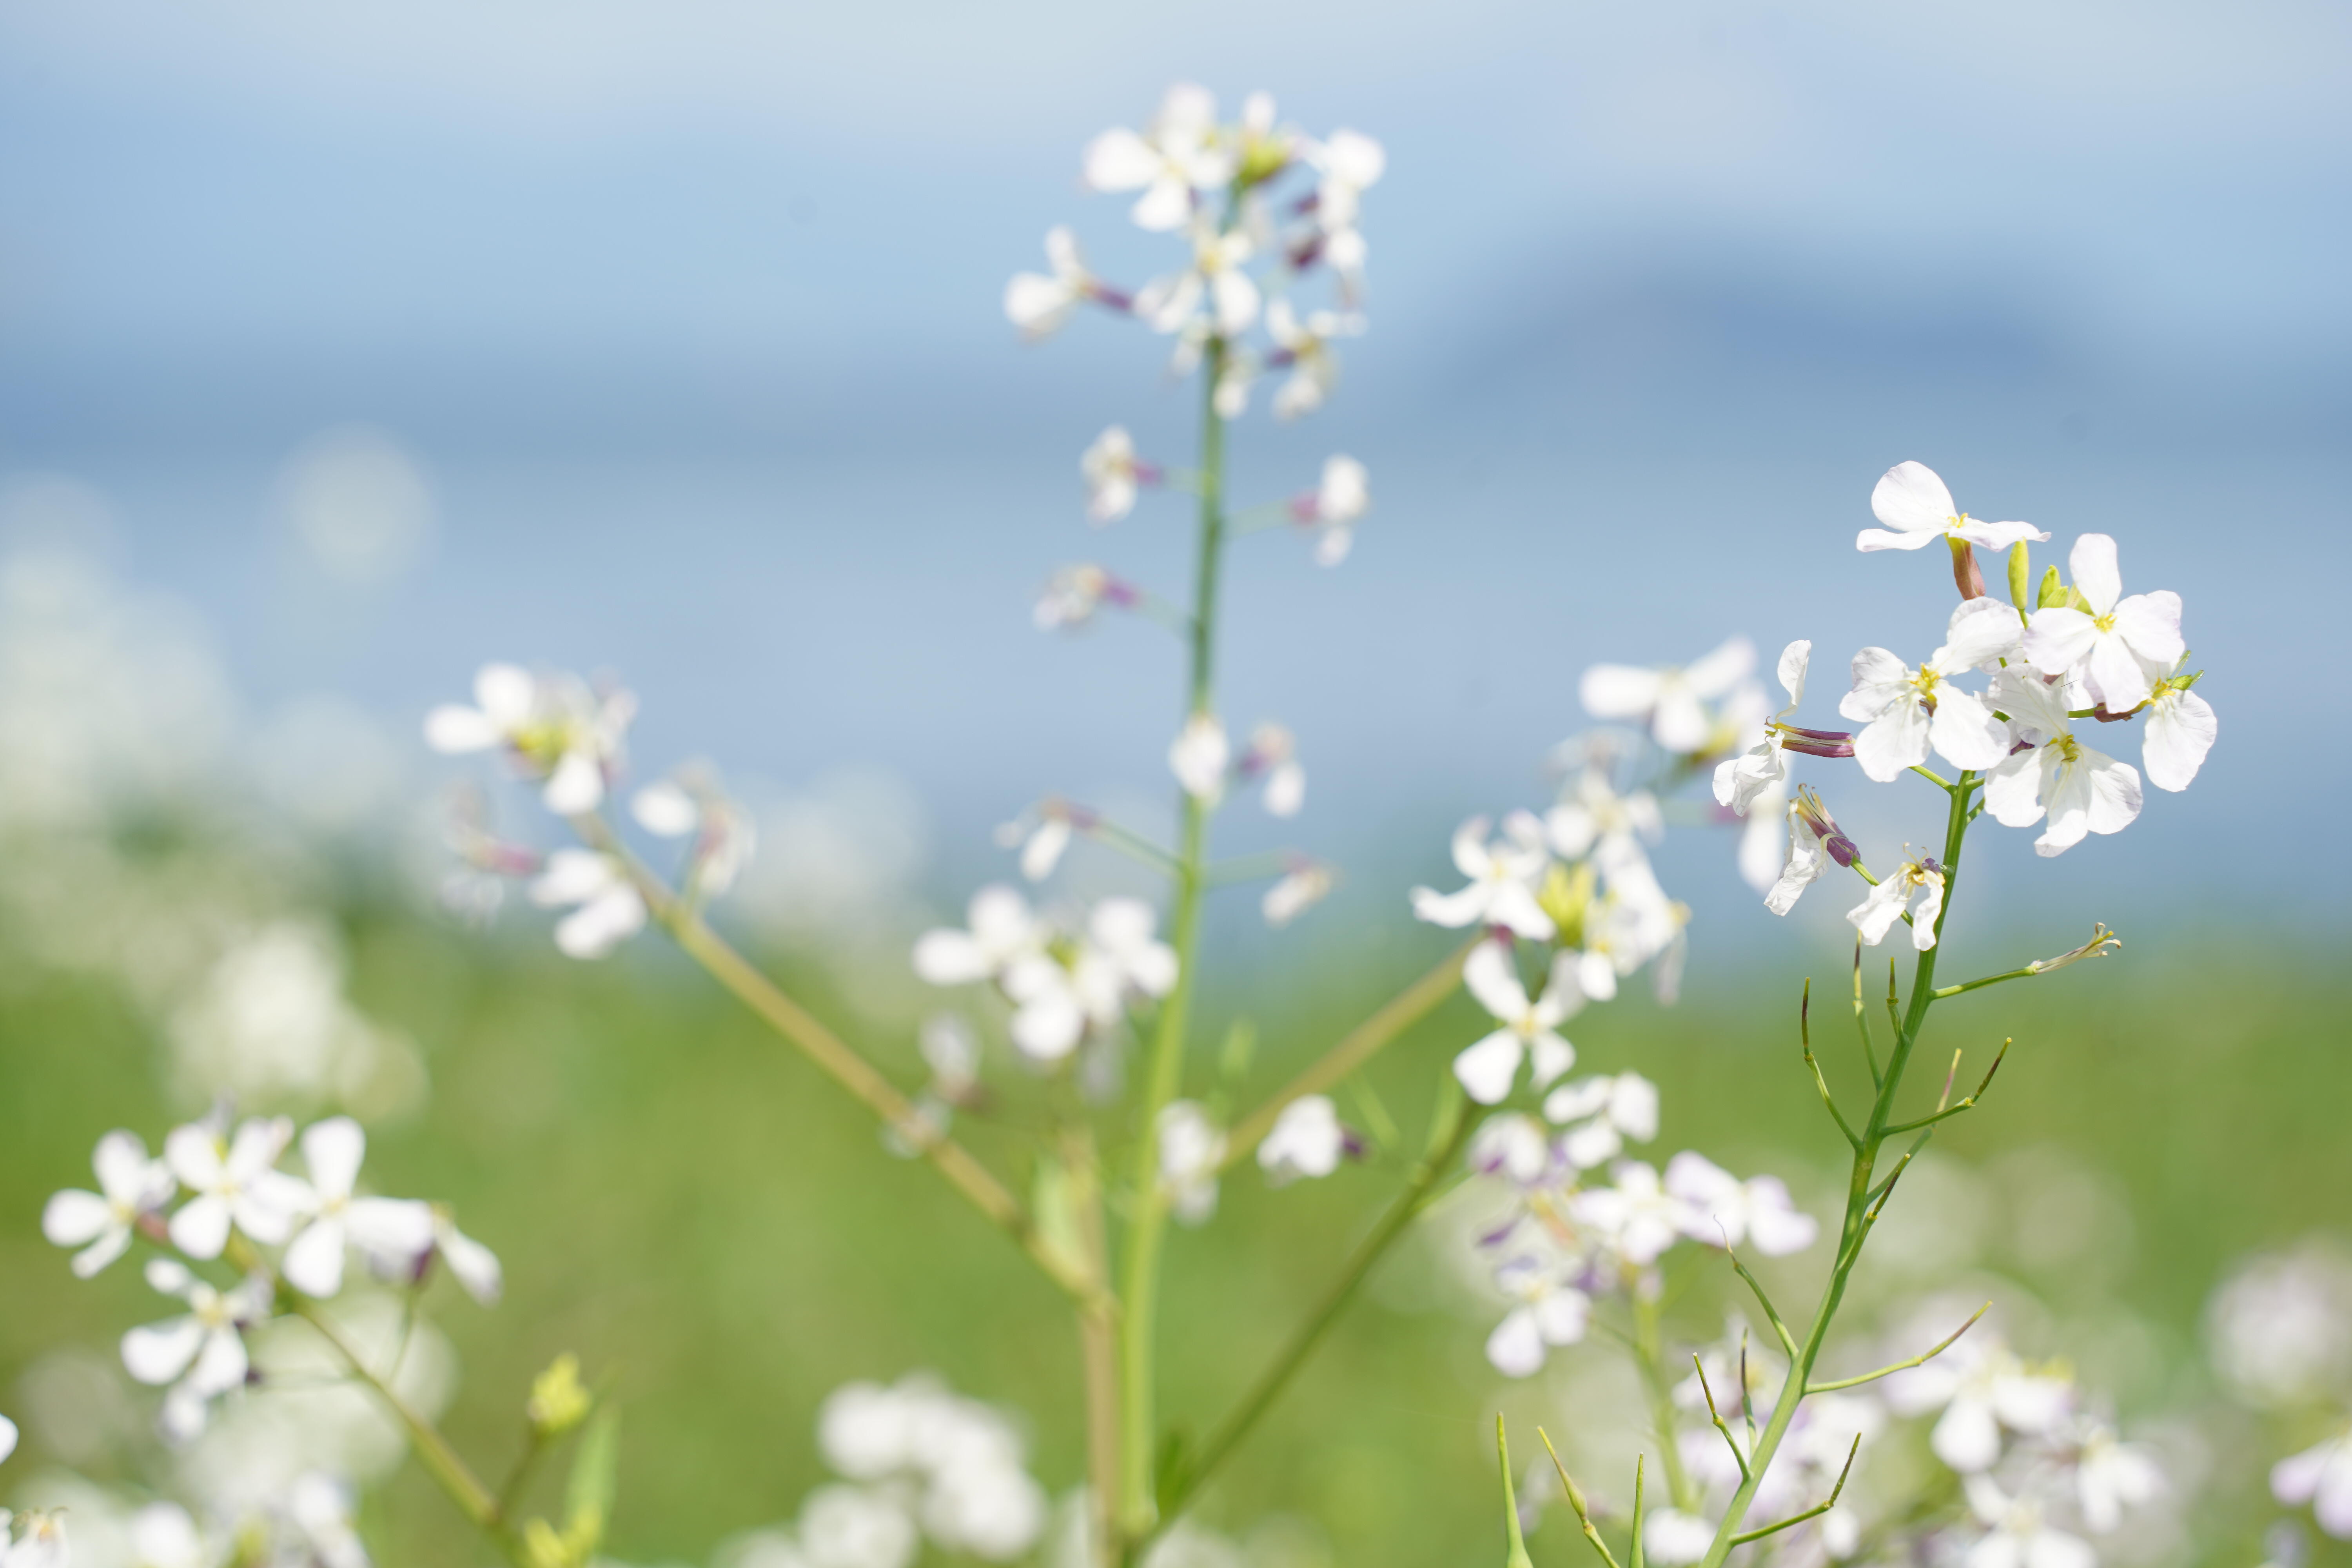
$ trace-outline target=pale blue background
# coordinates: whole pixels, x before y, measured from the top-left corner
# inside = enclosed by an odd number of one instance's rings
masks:
[[[2126,586],[2179,588],[2223,739],[2198,789],[2028,881],[2013,841],[1993,868],[2062,929],[2161,887],[2201,919],[2341,912],[2346,435],[2351,411],[2352,13],[2331,4],[1659,5],[789,5],[446,1],[0,4],[0,472],[67,471],[112,499],[128,573],[195,601],[257,700],[341,690],[406,728],[492,655],[621,669],[643,695],[642,756],[695,751],[785,781],[858,760],[907,774],[940,812],[948,889],[996,864],[982,829],[1043,789],[1160,794],[1176,699],[1174,651],[1139,623],[1062,643],[1028,629],[1027,598],[1053,564],[1096,554],[1173,595],[1184,588],[1183,515],[1170,500],[1097,537],[1079,515],[1075,457],[1112,419],[1180,459],[1192,401],[1161,383],[1161,344],[1104,319],[1024,351],[998,313],[1002,283],[1066,219],[1127,279],[1149,264],[1117,204],[1076,189],[1084,138],[1145,114],[1170,79],[1278,90],[1286,115],[1378,134],[1391,160],[1370,208],[1374,320],[1333,409],[1294,430],[1255,415],[1236,438],[1243,495],[1283,494],[1338,448],[1369,462],[1378,509],[1344,569],[1319,573],[1292,539],[1253,541],[1234,563],[1227,713],[1288,719],[1314,772],[1304,842],[1364,869],[1350,894],[1386,910],[1461,812],[1540,802],[1538,755],[1575,727],[1574,674],[1595,658],[1687,658],[1730,632],[1816,638],[1830,675],[1864,641],[1925,653],[1948,601],[1941,556],[1855,556],[1872,480],[1904,457],[1937,467],[1971,512],[2120,536]],[[393,431],[432,474],[441,515],[431,559],[395,585],[360,595],[304,575],[275,517],[277,470],[306,437],[348,419]],[[1849,818],[1887,840],[1928,830],[1928,809],[1843,785]],[[1736,891],[1714,849],[1675,886],[1707,912]]]

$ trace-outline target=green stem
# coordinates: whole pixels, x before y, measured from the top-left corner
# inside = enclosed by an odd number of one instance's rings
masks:
[[[1659,1301],[1644,1295],[1637,1283],[1631,1294],[1634,1331],[1632,1343],[1649,1400],[1654,1427],[1662,1447],[1661,1457],[1666,1476],[1670,1500],[1675,1508],[1688,1511],[1697,1508],[1697,1493],[1684,1466],[1677,1443],[1671,1380],[1664,1359]]]
[[[1160,1261],[1168,1215],[1168,1196],[1160,1180],[1159,1116],[1181,1089],[1187,1025],[1196,985],[1198,940],[1210,814],[1206,803],[1187,792],[1181,801],[1182,825],[1170,939],[1180,962],[1176,985],[1161,1005],[1139,1115],[1120,1300],[1121,1526],[1130,1543],[1149,1534],[1156,1518],[1152,1467],[1156,1443],[1154,1338]],[[1215,407],[1215,395],[1229,349],[1222,338],[1211,339],[1202,365],[1202,416],[1199,535],[1186,711],[1188,718],[1213,714],[1214,635],[1223,533],[1224,422]]]
[[[1234,1409],[1211,1433],[1170,1499],[1167,1512],[1171,1520],[1243,1440],[1278,1397],[1349,1303],[1371,1269],[1426,1207],[1441,1178],[1450,1170],[1471,1128],[1461,1089],[1449,1071],[1445,1078],[1427,1151],[1403,1190],[1352,1256],[1323,1298]]]
[[[1936,994],[1933,981],[1936,958],[1953,904],[1958,862],[1969,819],[1969,803],[1976,784],[1976,774],[1965,771],[1948,791],[1949,803],[1942,866],[1946,880],[1945,896],[1935,926],[1938,945],[1918,953],[1911,993],[1885,1066],[1885,1076],[1853,1159],[1848,1198],[1837,1254],[1817,1310],[1765,1426],[1750,1453],[1750,1472],[1734,1494],[1700,1568],[1721,1568],[1733,1548],[1746,1539],[1740,1528],[1756,1492],[1806,1394],[1810,1379],[1867,1237],[1873,1217],[1874,1175],[1878,1156],[1894,1125],[1895,1100]]]

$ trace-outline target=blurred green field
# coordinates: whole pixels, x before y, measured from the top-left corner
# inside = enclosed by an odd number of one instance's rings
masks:
[[[701,977],[658,952],[580,966],[514,934],[488,941],[397,915],[361,914],[350,921],[353,1000],[426,1048],[434,1088],[422,1115],[376,1130],[369,1170],[380,1190],[446,1198],[507,1265],[508,1299],[485,1312],[440,1284],[431,1299],[465,1374],[446,1427],[492,1473],[514,1452],[529,1376],[564,1349],[617,1374],[625,1404],[620,1510],[608,1551],[628,1563],[698,1562],[731,1532],[786,1518],[822,1473],[811,1426],[823,1394],[845,1380],[936,1368],[963,1392],[1019,1406],[1034,1422],[1035,1472],[1058,1493],[1080,1477],[1076,1361],[1068,1313],[1002,1237],[975,1221],[929,1171],[886,1155],[866,1117]],[[1939,1008],[1928,1056],[1969,1046],[1970,1080],[2004,1033],[2018,1041],[1986,1108],[1941,1137],[1945,1175],[1896,1200],[1907,1250],[1963,1246],[2042,1300],[2056,1334],[2116,1386],[2124,1415],[2196,1411],[2215,1465],[2200,1526],[2213,1562],[2253,1563],[2273,1510],[2257,1489],[2281,1435],[2217,1411],[2199,1354],[2199,1317],[2213,1283],[2242,1255],[2347,1225],[2349,984],[2324,950],[2178,942]],[[1206,1497],[1204,1518],[1236,1533],[1276,1513],[1308,1518],[1349,1566],[1489,1561],[1497,1548],[1490,1441],[1497,1399],[1520,1426],[1625,1425],[1633,1413],[1579,1408],[1572,1374],[1505,1387],[1480,1356],[1489,1317],[1465,1310],[1428,1243],[1396,1253],[1276,1412]],[[108,1355],[122,1327],[156,1316],[157,1300],[127,1268],[80,1285],[37,1230],[47,1193],[87,1179],[89,1145],[108,1127],[165,1128],[152,1031],[110,990],[0,957],[0,1409],[29,1362],[63,1345]],[[1653,1155],[1696,1145],[1736,1169],[1777,1169],[1821,1212],[1835,1145],[1795,1053],[1795,975],[1757,973],[1751,989],[1715,974],[1678,1010],[1635,1000],[1579,1020],[1585,1068],[1639,1068],[1664,1089],[1664,1129]],[[1246,1167],[1227,1182],[1217,1223],[1174,1237],[1165,1311],[1165,1411],[1196,1429],[1213,1420],[1315,1297],[1395,1181],[1372,1168],[1273,1193]],[[1333,956],[1265,998],[1212,994],[1204,1038],[1245,1009],[1264,1034],[1249,1088],[1254,1100],[1444,950],[1431,933],[1391,963]],[[485,1555],[413,1465],[371,1506],[379,1563],[471,1563]],[[1459,997],[1383,1056],[1371,1077],[1411,1135],[1474,1010]],[[1682,1249],[1674,1321],[1696,1340],[1721,1322],[1720,1259]],[[2086,1182],[2128,1205],[2127,1235],[2109,1219],[2075,1235],[2044,1211],[2051,1183]],[[1784,1303],[1811,1295],[1821,1247],[1771,1271]],[[1583,1546],[1556,1521],[1532,1542],[1539,1563],[1579,1562]],[[1845,1087],[1860,1075],[1845,1032],[1822,1031],[1823,1057]],[[820,1012],[841,1015],[819,974],[784,969]],[[6,1479],[11,1489],[45,1463],[34,1431]],[[906,1080],[917,1079],[910,1037],[881,1050]],[[1001,1163],[1018,1159],[1003,1137],[966,1129]]]

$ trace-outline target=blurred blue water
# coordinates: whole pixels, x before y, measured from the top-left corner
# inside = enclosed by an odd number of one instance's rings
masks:
[[[2011,843],[1988,874],[2071,931],[2074,885],[2194,890],[2212,921],[2341,915],[2333,784],[2352,756],[2325,702],[2342,629],[2352,331],[2340,261],[2352,233],[2352,25],[2337,6],[1994,6],[1935,16],[1858,5],[1194,7],[1184,25],[1072,5],[803,7],[151,5],[107,1],[64,10],[0,3],[0,472],[69,471],[111,499],[132,574],[176,589],[213,616],[241,685],[263,699],[345,690],[404,727],[489,656],[621,669],[646,698],[639,754],[710,753],[734,769],[795,780],[845,758],[888,764],[936,800],[956,870],[997,865],[980,831],[1038,793],[1159,794],[1176,703],[1176,649],[1140,622],[1061,642],[1029,630],[1027,599],[1055,563],[1097,556],[1175,596],[1185,586],[1187,518],[1171,497],[1098,536],[1080,518],[1075,457],[1112,419],[1181,462],[1192,398],[1160,377],[1160,343],[1103,319],[1024,350],[1000,319],[996,295],[1052,221],[1073,219],[1116,277],[1166,264],[1113,203],[1075,190],[1076,147],[1101,125],[1140,118],[1171,77],[1281,89],[1287,114],[1380,134],[1391,163],[1370,206],[1374,318],[1331,410],[1295,429],[1255,414],[1235,442],[1244,499],[1303,489],[1332,449],[1370,463],[1378,507],[1344,568],[1323,573],[1278,533],[1243,547],[1230,598],[1228,717],[1291,722],[1313,771],[1306,838],[1388,899],[1405,870],[1431,873],[1454,816],[1540,800],[1537,757],[1576,726],[1574,676],[1593,658],[1685,659],[1738,629],[1767,648],[1810,635],[1830,669],[1864,641],[1927,652],[1949,600],[1939,555],[1859,557],[1849,545],[1877,473],[1905,457],[1937,467],[1970,511],[2074,532],[2116,532],[2128,588],[2179,588],[2223,737],[2197,789],[2025,881]],[[316,430],[357,419],[391,430],[426,467],[440,503],[436,549],[417,571],[362,591],[308,572],[278,518],[278,468]],[[1841,813],[1886,839],[1926,833],[1926,805],[1845,785]],[[1685,897],[1743,900],[1717,854]]]

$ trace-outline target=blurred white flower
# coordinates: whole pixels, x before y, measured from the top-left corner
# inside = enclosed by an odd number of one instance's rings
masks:
[[[2245,1263],[2213,1295],[2206,1312],[2206,1329],[2214,1363],[2231,1390],[2241,1398],[2266,1407],[2285,1408],[2310,1402],[2340,1400],[2352,1375],[2352,1264],[2327,1248],[2309,1247],[2294,1253],[2259,1257]]]
[[[180,1504],[159,1500],[142,1507],[130,1520],[128,1530],[132,1568],[207,1568],[213,1559],[194,1519]]]
[[[542,907],[571,907],[572,911],[557,922],[553,937],[560,951],[575,959],[593,960],[604,957],[644,928],[649,916],[644,900],[624,866],[613,856],[584,848],[569,847],[553,850],[530,891],[532,900]]]
[[[1452,839],[1452,858],[1457,869],[1471,881],[1453,893],[1442,895],[1426,887],[1415,887],[1410,895],[1416,919],[1454,929],[1479,923],[1500,926],[1530,940],[1548,940],[1555,934],[1555,924],[1538,903],[1535,889],[1549,858],[1541,847],[1508,837],[1487,842],[1488,818],[1477,816],[1463,823]]]
[[[1717,1527],[1697,1515],[1667,1506],[1649,1513],[1644,1526],[1643,1542],[1648,1562],[1664,1568],[1675,1568],[1702,1560],[1712,1543]]]
[[[1936,922],[1940,917],[1946,885],[1944,874],[1929,858],[1908,858],[1873,887],[1862,903],[1846,912],[1846,920],[1855,926],[1864,942],[1875,947],[1909,908],[1913,918],[1912,943],[1916,951],[1927,952],[1937,944]]]
[[[170,1435],[184,1440],[202,1429],[209,1400],[244,1384],[249,1363],[243,1329],[267,1316],[270,1300],[268,1280],[253,1277],[225,1292],[198,1279],[176,1260],[157,1258],[147,1264],[146,1279],[157,1291],[184,1300],[189,1306],[187,1314],[129,1331],[121,1342],[124,1367],[135,1380],[152,1386],[177,1383],[167,1398],[163,1419]]]
[[[1819,1232],[1815,1218],[1794,1206],[1786,1184],[1778,1177],[1764,1174],[1742,1182],[1696,1152],[1685,1150],[1670,1160],[1665,1174],[1665,1188],[1689,1205],[1685,1234],[1704,1244],[1736,1247],[1751,1239],[1759,1252],[1777,1258],[1810,1247]]]
[[[1344,455],[1335,455],[1326,459],[1317,490],[1295,498],[1291,503],[1292,518],[1300,524],[1320,528],[1315,552],[1318,565],[1335,566],[1345,559],[1352,548],[1354,525],[1368,512],[1370,503],[1367,468],[1360,462]]]
[[[1556,1149],[1546,1127],[1531,1116],[1515,1112],[1490,1117],[1474,1135],[1465,1156],[1469,1167],[1488,1175],[1501,1175],[1522,1187],[1533,1187],[1553,1173],[1557,1161]]]
[[[1971,1474],[1966,1479],[1966,1492],[1970,1510],[1986,1530],[1963,1558],[1965,1568],[2095,1568],[2097,1558],[2093,1547],[2080,1538],[2048,1523],[2042,1505],[2028,1496],[2011,1497],[1988,1475]]]
[[[1745,817],[1759,798],[1769,794],[1780,796],[1788,773],[1783,748],[1821,756],[1853,755],[1851,741],[1842,733],[1797,729],[1786,722],[1803,701],[1812,643],[1806,638],[1790,642],[1778,659],[1777,675],[1790,701],[1767,722],[1763,738],[1749,751],[1718,763],[1713,777],[1713,792],[1718,804]]]
[[[1033,623],[1040,631],[1074,630],[1087,626],[1105,604],[1119,608],[1131,608],[1141,599],[1139,591],[1097,564],[1081,563],[1056,570],[1040,595],[1033,610]]]
[[[918,976],[934,985],[950,985],[999,979],[1013,963],[1043,954],[1046,928],[1032,915],[1025,900],[1013,888],[992,883],[974,894],[967,909],[968,929],[938,928],[926,932],[917,942],[911,960]]]
[[[1197,1102],[1181,1099],[1168,1103],[1160,1113],[1158,1126],[1160,1186],[1169,1194],[1172,1212],[1181,1222],[1195,1226],[1204,1223],[1214,1215],[1218,1197],[1218,1173],[1227,1145],[1226,1134]]]
[[[1272,884],[1261,900],[1261,913],[1269,926],[1279,929],[1329,894],[1335,883],[1334,874],[1328,868],[1310,861],[1295,866]]]
[[[1131,994],[1162,997],[1174,988],[1179,972],[1175,950],[1155,938],[1156,916],[1148,904],[1128,897],[1099,901],[1089,917],[1084,936],[1065,953],[1039,950],[1016,956],[1004,965],[999,984],[1016,1009],[1009,1030],[1015,1045],[1034,1061],[1059,1061],[1075,1049],[1089,1027],[1107,1030],[1120,1022]]]
[[[1853,740],[1853,752],[1866,777],[1886,783],[1926,761],[1930,745],[1957,768],[1982,771],[1992,767],[2007,754],[2011,737],[1984,698],[1950,684],[1956,677],[2014,654],[2022,634],[2015,614],[2008,605],[1982,597],[1964,603],[1950,616],[1946,642],[1915,670],[1885,648],[1872,647],[1857,652],[1852,662],[1852,689],[1840,702],[1840,713],[1865,726]]]
[[[2018,1359],[1989,1329],[1978,1328],[1923,1364],[1891,1375],[1884,1383],[1884,1397],[1899,1415],[1916,1415],[1942,1411],[1930,1435],[1930,1447],[1948,1466],[1967,1475],[1990,1469],[2000,1457],[2003,1431],[2036,1437],[2054,1436],[2063,1429],[2074,1410],[2074,1391],[2071,1379],[2055,1371],[2038,1369]]]
[[[1297,742],[1291,731],[1280,723],[1262,722],[1252,731],[1249,745],[1237,765],[1243,779],[1265,779],[1261,803],[1269,815],[1284,819],[1297,815],[1303,805],[1307,776],[1297,754]]]
[[[18,1430],[15,1423],[4,1415],[0,1415],[0,1461],[4,1461],[14,1452],[18,1441]]]
[[[821,1488],[804,1500],[800,1519],[800,1542],[812,1568],[910,1568],[919,1551],[919,1534],[915,1521],[898,1495],[883,1489],[836,1484]]]
[[[1316,219],[1328,232],[1352,231],[1359,221],[1361,194],[1377,183],[1385,172],[1385,153],[1381,144],[1370,136],[1342,128],[1321,141],[1310,141],[1302,147],[1303,157],[1320,174],[1316,199]]]
[[[1197,711],[1190,716],[1168,752],[1170,766],[1187,795],[1213,805],[1222,798],[1232,757],[1231,745],[1222,723],[1213,714]]]
[[[434,1234],[433,1250],[472,1299],[484,1307],[495,1305],[502,1295],[502,1268],[492,1250],[461,1232],[446,1210],[437,1205],[433,1208]]]
[[[1654,1168],[1643,1162],[1622,1161],[1612,1170],[1613,1185],[1580,1189],[1570,1201],[1574,1217],[1601,1235],[1622,1258],[1635,1266],[1648,1266],[1689,1231],[1692,1215],[1687,1203],[1664,1187]]]
[[[1132,438],[1122,426],[1110,426],[1081,455],[1080,467],[1087,492],[1087,517],[1096,524],[1106,524],[1127,516],[1135,506],[1140,484],[1158,482],[1159,469],[1137,459]]]
[[[1085,148],[1081,178],[1089,188],[1104,192],[1142,191],[1130,214],[1139,226],[1150,231],[1173,231],[1185,226],[1194,213],[1194,192],[1220,189],[1234,176],[1232,156],[1219,142],[1213,96],[1198,85],[1180,83],[1169,88],[1155,116],[1140,133],[1120,127],[1101,132]]]
[[[2004,668],[1995,679],[1992,699],[2009,716],[2018,747],[1994,765],[1985,780],[1985,808],[2004,826],[2024,827],[2049,816],[2049,825],[2034,843],[2038,855],[2053,858],[2092,833],[2114,834],[2134,822],[2143,807],[2139,774],[2128,765],[2080,743],[2072,734],[2063,686],[2051,684],[2041,670],[2029,664]]]
[[[685,878],[690,894],[715,898],[729,891],[750,861],[756,845],[756,825],[750,812],[725,794],[714,771],[703,764],[690,763],[635,792],[630,802],[631,815],[645,830],[665,839],[693,836]]]
[[[1641,841],[1655,842],[1664,833],[1663,816],[1654,795],[1643,789],[1620,795],[1604,766],[1594,764],[1580,768],[1564,786],[1561,799],[1546,813],[1543,822],[1546,840],[1553,852],[1567,860],[1580,859],[1605,844],[1612,853],[1630,850],[1638,858]]]
[[[1545,1118],[1568,1129],[1560,1142],[1561,1152],[1580,1171],[1605,1164],[1621,1154],[1626,1139],[1645,1143],[1655,1137],[1658,1130],[1659,1099],[1656,1086],[1638,1073],[1628,1071],[1614,1075],[1601,1075],[1567,1082],[1553,1089],[1542,1103]]]
[[[1008,281],[1003,305],[1006,318],[1032,342],[1047,337],[1066,324],[1079,304],[1091,298],[1124,309],[1126,302],[1106,289],[1087,268],[1075,236],[1067,226],[1057,226],[1047,231],[1045,246],[1050,269],[1049,273],[1020,272]]]
[[[285,1118],[245,1120],[226,1143],[213,1127],[198,1122],[175,1128],[165,1140],[164,1157],[173,1173],[194,1195],[173,1215],[168,1231],[174,1247],[194,1258],[209,1259],[220,1256],[233,1226],[256,1241],[275,1245],[287,1239],[294,1217],[309,1206],[312,1196],[305,1184],[273,1168],[292,1137],[292,1123]]]
[[[1864,529],[1857,535],[1857,548],[1864,552],[1917,549],[1944,537],[2002,551],[2022,541],[2046,542],[2051,535],[2020,521],[1985,522],[1959,512],[1945,483],[1930,469],[1916,461],[1904,461],[1886,472],[1876,483],[1871,500],[1873,512],[1887,529]]]
[[[1365,329],[1364,318],[1354,312],[1315,310],[1301,318],[1286,297],[1276,297],[1265,308],[1265,331],[1276,346],[1267,363],[1290,374],[1274,396],[1273,408],[1277,418],[1288,421],[1320,409],[1338,382],[1340,364],[1332,345],[1337,338],[1360,335]]]
[[[2076,1498],[2084,1525],[2095,1533],[2107,1534],[2119,1527],[2127,1510],[2148,1503],[2163,1492],[2166,1479],[2152,1448],[2143,1444],[2123,1442],[2112,1427],[2093,1422],[2078,1436],[2074,1460]]]
[[[45,1237],[57,1246],[82,1248],[70,1262],[76,1277],[89,1279],[126,1251],[137,1222],[167,1204],[178,1190],[176,1182],[165,1162],[150,1158],[143,1142],[131,1132],[117,1130],[100,1139],[92,1160],[100,1192],[68,1189],[54,1194],[45,1207],[41,1225]]]
[[[1152,279],[1137,291],[1134,310],[1154,331],[1165,334],[1182,333],[1202,313],[1205,300],[1207,323],[1213,335],[1230,339],[1246,331],[1258,319],[1262,293],[1244,268],[1254,252],[1250,237],[1242,230],[1221,231],[1204,220],[1192,231],[1192,263],[1184,270]]]
[[[1508,1377],[1527,1377],[1542,1369],[1549,1349],[1580,1342],[1588,1329],[1591,1300],[1570,1281],[1569,1271],[1555,1260],[1525,1255],[1508,1258],[1495,1269],[1496,1285],[1516,1304],[1490,1334],[1485,1348],[1489,1363]]]
[[[2074,589],[2088,607],[2057,605],[2033,609],[2022,640],[2026,658],[2042,670],[2082,681],[2111,713],[2125,714],[2153,695],[2153,682],[2172,671],[2186,651],[2180,630],[2181,599],[2171,590],[2122,596],[2116,541],[2104,533],[2084,533],[2069,554]]]
[[[1328,1096],[1307,1094],[1286,1106],[1259,1146],[1256,1156],[1271,1184],[1280,1185],[1297,1178],[1320,1178],[1333,1173],[1348,1149],[1348,1135]]]
[[[543,782],[542,796],[549,809],[565,816],[593,811],[603,801],[609,773],[617,768],[635,703],[629,693],[617,689],[597,696],[572,676],[538,677],[516,665],[495,663],[483,666],[475,679],[475,706],[444,705],[428,712],[424,728],[427,742],[435,751],[455,754],[502,748],[525,775]]]
[[[341,1289],[346,1246],[355,1249],[379,1272],[395,1276],[409,1273],[434,1245],[434,1215],[429,1204],[353,1194],[365,1148],[365,1135],[356,1121],[338,1116],[305,1129],[299,1141],[315,1203],[309,1220],[289,1244],[281,1266],[286,1279],[305,1294],[317,1299],[331,1298]]]
[[[1580,1009],[1586,998],[1577,981],[1573,954],[1556,953],[1543,994],[1531,1000],[1516,970],[1512,952],[1504,942],[1480,942],[1463,964],[1464,985],[1501,1026],[1456,1055],[1453,1069],[1473,1101],[1495,1105],[1510,1095],[1522,1059],[1531,1059],[1534,1086],[1540,1090],[1570,1068],[1575,1061],[1575,1047],[1556,1030]]]
[[[2352,1540],[2352,1435],[2339,1433],[2315,1446],[2275,1463],[2269,1478],[2274,1500],[2285,1506],[2311,1505],[2321,1529],[2338,1540]]]
[[[1734,637],[1687,667],[1647,668],[1602,663],[1587,668],[1580,679],[1580,699],[1588,712],[1600,719],[1641,721],[1662,749],[1683,755],[1702,752],[1715,734],[1717,723],[1706,704],[1730,693],[1755,668],[1756,650],[1747,637]]]

